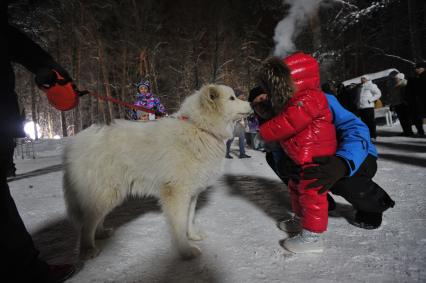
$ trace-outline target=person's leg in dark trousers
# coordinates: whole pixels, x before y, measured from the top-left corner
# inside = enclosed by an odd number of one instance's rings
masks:
[[[245,153],[245,133],[243,132],[241,132],[238,137],[239,141],[239,148],[240,156],[244,155]]]
[[[253,150],[254,148],[252,134],[248,132],[244,133],[244,136],[247,143],[247,146],[252,148]]]
[[[226,158],[232,159],[232,156],[230,154],[230,148],[234,139],[235,138],[230,138],[232,139],[227,140],[226,145]]]
[[[239,151],[240,153],[239,158],[249,158],[252,156],[247,155],[245,152],[245,134],[246,133],[242,132],[238,134],[239,142]]]
[[[417,130],[417,134],[421,136],[424,136],[425,134],[423,127],[423,121],[421,117],[417,116],[416,116],[413,121],[414,124]]]
[[[35,248],[32,239],[25,226],[19,214],[9,189],[7,182],[7,173],[9,169],[11,155],[13,155],[13,143],[6,138],[0,142],[0,213],[2,229],[0,242],[2,254],[3,262],[0,266],[2,270],[1,274],[8,274],[10,278],[14,278],[13,282],[36,282],[47,273],[48,266],[45,262],[38,259],[38,252]]]
[[[374,108],[366,108],[364,109],[360,109],[360,117],[362,121],[366,124],[369,129],[370,134],[370,138],[374,138],[375,139],[377,138],[376,131],[376,126],[375,119]]]
[[[395,106],[395,112],[396,112],[402,128],[403,132],[404,135],[408,136],[412,136],[414,134],[413,133],[409,116],[408,107],[408,106],[404,104],[400,104]]]
[[[357,210],[355,219],[350,223],[356,226],[367,229],[374,229],[380,227],[382,220],[382,213],[389,208],[394,206],[395,202],[390,197],[381,187],[372,180],[377,170],[377,161],[375,157],[369,154],[354,176],[344,178],[338,181],[330,190],[333,194],[339,195],[346,199]]]

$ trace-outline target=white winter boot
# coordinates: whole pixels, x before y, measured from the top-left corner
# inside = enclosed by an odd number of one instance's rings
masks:
[[[278,225],[277,225],[280,230],[290,233],[299,233],[303,230],[302,229],[300,222],[300,217],[299,217],[296,215],[295,215],[288,219],[286,219],[278,223]]]
[[[286,239],[283,244],[283,247],[287,250],[294,253],[319,253],[323,251],[323,244],[321,240],[320,233],[316,233],[303,229],[302,232],[294,237]]]

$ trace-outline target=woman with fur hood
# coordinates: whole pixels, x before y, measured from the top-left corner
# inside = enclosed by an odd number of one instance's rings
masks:
[[[263,100],[253,105],[257,113],[261,115],[267,121],[260,126],[260,133],[265,142],[278,141],[289,157],[298,165],[303,168],[309,167],[313,162],[313,158],[335,154],[337,145],[335,128],[333,124],[332,117],[325,94],[320,90],[319,69],[317,61],[312,57],[303,53],[296,53],[283,60],[275,57],[266,60],[261,67],[259,73],[259,84],[267,93]],[[316,252],[321,252],[323,248],[320,236],[327,229],[328,219],[328,213],[327,194],[317,193],[324,187],[320,186],[312,189],[306,189],[313,180],[304,180],[300,178],[291,178],[288,185],[290,193],[292,208],[296,218],[300,219],[300,224],[303,229],[297,236],[284,240],[284,247],[288,250],[295,253]]]

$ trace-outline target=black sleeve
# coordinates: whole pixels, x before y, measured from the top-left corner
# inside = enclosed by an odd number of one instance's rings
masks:
[[[6,31],[6,37],[10,59],[14,62],[21,64],[34,74],[39,68],[49,67],[55,62],[51,56],[38,45],[24,34],[14,27],[7,24]]]

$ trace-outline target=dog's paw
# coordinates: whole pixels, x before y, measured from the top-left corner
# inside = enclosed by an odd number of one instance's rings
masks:
[[[197,257],[201,255],[201,250],[196,246],[189,246],[189,247],[180,251],[180,253],[181,257],[185,260],[190,260]]]
[[[87,260],[92,259],[98,256],[100,252],[100,250],[95,247],[92,247],[88,248],[84,248],[80,249],[80,254],[79,256],[81,260]]]
[[[114,232],[115,231],[111,228],[105,228],[101,230],[97,230],[95,236],[96,239],[105,239],[111,237]]]
[[[188,231],[188,239],[191,240],[196,241],[200,241],[206,238],[207,237],[206,234],[201,231],[197,229],[192,230],[194,231]]]

